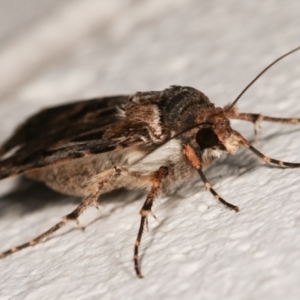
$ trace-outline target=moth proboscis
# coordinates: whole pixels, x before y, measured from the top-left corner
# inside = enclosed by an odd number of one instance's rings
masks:
[[[173,86],[162,91],[138,92],[134,94],[99,98],[90,100],[80,101],[43,110],[25,121],[0,148],[0,179],[23,174],[33,179],[41,181],[53,189],[63,193],[83,197],[82,202],[59,222],[39,236],[28,242],[1,253],[0,258],[37,244],[71,221],[78,222],[78,219],[88,206],[99,206],[98,198],[104,193],[123,187],[131,189],[139,188],[148,190],[148,195],[140,211],[141,220],[134,248],[134,266],[137,276],[143,278],[139,263],[139,248],[145,226],[148,226],[148,218],[149,214],[155,217],[151,210],[154,201],[160,193],[166,193],[174,183],[181,183],[199,177],[214,197],[228,208],[237,212],[239,208],[223,199],[213,188],[204,174],[204,170],[224,153],[234,154],[240,147],[246,147],[266,163],[292,168],[300,167],[300,163],[292,163],[270,158],[258,151],[238,132],[231,127],[230,119],[252,122],[255,128],[259,122],[264,121],[292,124],[299,123],[300,118],[275,118],[253,113],[239,113],[234,106],[245,92],[260,76],[281,59],[300,49],[298,47],[278,58],[261,72],[240,94],[231,104],[224,107],[215,107],[203,93],[191,87]]]

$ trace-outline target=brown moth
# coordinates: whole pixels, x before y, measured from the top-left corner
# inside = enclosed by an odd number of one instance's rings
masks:
[[[145,226],[147,227],[149,214],[155,217],[151,210],[154,201],[158,194],[167,192],[172,185],[191,180],[200,176],[206,187],[216,199],[229,208],[237,212],[239,208],[220,197],[212,187],[204,174],[204,170],[224,153],[234,154],[240,147],[246,147],[265,162],[289,168],[300,167],[300,163],[290,163],[269,158],[256,149],[238,132],[231,128],[230,119],[249,121],[256,125],[261,121],[279,122],[289,124],[299,123],[300,118],[276,118],[250,113],[239,113],[234,106],[244,93],[264,72],[281,59],[300,49],[299,47],[277,59],[260,73],[242,92],[232,104],[224,107],[215,107],[203,93],[191,87],[173,86],[162,91],[138,92],[132,95],[105,97],[63,105],[43,110],[25,121],[0,148],[0,179],[23,174],[33,179],[41,181],[55,190],[62,193],[83,197],[82,201],[77,208],[44,233],[30,241],[0,254],[0,258],[37,244],[71,221],[78,222],[78,219],[88,206],[99,206],[98,199],[102,194],[121,187],[132,189],[148,189],[148,195],[140,211],[141,220],[134,248],[134,265],[137,276],[142,278],[139,262],[139,247]]]

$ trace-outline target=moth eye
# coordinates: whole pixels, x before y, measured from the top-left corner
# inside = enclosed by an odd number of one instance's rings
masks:
[[[208,128],[203,128],[199,130],[196,135],[196,141],[199,145],[202,150],[206,149],[207,148],[211,148],[217,145],[219,142],[218,136],[216,134],[212,129]]]

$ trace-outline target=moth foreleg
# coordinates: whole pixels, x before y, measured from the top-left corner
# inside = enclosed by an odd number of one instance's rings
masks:
[[[251,145],[247,145],[250,150],[256,155],[260,158],[266,163],[268,164],[272,164],[277,165],[281,167],[295,168],[299,168],[300,167],[300,163],[295,163],[278,160],[271,158],[265,155],[259,151]]]
[[[153,215],[155,217],[152,212],[151,210],[153,203],[159,192],[161,188],[161,185],[163,180],[168,174],[168,168],[166,167],[161,167],[159,170],[153,173],[148,176],[148,180],[150,180],[152,184],[152,186],[145,202],[141,210],[140,209],[141,218],[140,225],[135,244],[134,249],[134,266],[136,273],[139,278],[143,278],[143,276],[140,269],[139,258],[139,248],[144,230],[146,224],[146,228],[148,225],[148,217],[149,213]]]
[[[237,112],[235,113],[228,118],[233,119],[235,119],[247,121],[254,123],[254,124],[259,122],[262,121],[272,122],[288,124],[298,124],[300,121],[300,119],[298,118],[280,118],[267,116],[259,114],[249,113],[239,113]]]
[[[265,116],[261,115],[261,114],[243,113],[236,113],[236,115],[231,118],[241,120],[252,122],[253,124],[255,140],[257,142],[258,131],[257,128],[260,128],[261,130],[260,121],[262,121]]]
[[[300,120],[299,118],[280,118],[265,116],[260,114],[248,113],[241,113],[235,112],[229,116],[230,119],[234,119],[252,122],[254,126],[255,141],[257,141],[257,130],[258,126],[260,129],[260,122],[263,121],[279,123],[288,124],[299,124]]]

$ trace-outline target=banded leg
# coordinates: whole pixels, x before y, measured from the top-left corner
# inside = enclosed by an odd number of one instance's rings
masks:
[[[212,193],[214,197],[228,208],[237,212],[240,211],[238,207],[234,205],[229,203],[219,196],[218,194],[212,187],[208,181],[202,170],[201,162],[194,149],[189,145],[188,144],[185,148],[185,154],[188,159],[191,163],[197,170],[206,188],[207,189]]]
[[[232,119],[235,119],[247,121],[254,123],[257,123],[261,121],[274,122],[278,123],[291,124],[298,124],[300,121],[300,119],[298,118],[280,118],[265,116],[260,114],[248,113],[235,113],[234,115],[230,115],[231,120]]]
[[[269,163],[277,165],[283,167],[294,168],[298,168],[300,167],[300,163],[285,162],[285,161],[278,160],[271,158],[270,158],[266,156],[251,145],[248,145],[248,148],[256,155],[264,161],[264,162],[269,164]]]
[[[84,199],[74,211],[67,215],[63,217],[61,221],[42,234],[28,242],[18,246],[11,248],[11,249],[4,252],[0,253],[0,259],[5,257],[11,254],[21,250],[30,246],[34,246],[49,237],[55,232],[64,226],[71,221],[75,221],[78,225],[78,218],[89,205],[97,202],[98,194],[97,192],[97,194],[93,194],[86,197]]]
[[[20,250],[37,244],[49,237],[55,232],[64,226],[71,221],[75,221],[78,225],[78,219],[89,205],[93,205],[97,208],[99,206],[98,199],[100,195],[104,193],[113,189],[116,184],[116,180],[121,177],[125,177],[125,181],[129,179],[134,182],[138,182],[141,176],[135,173],[129,171],[121,167],[114,167],[114,168],[107,170],[92,177],[87,186],[87,194],[88,194],[74,211],[67,215],[63,217],[61,221],[37,237],[30,241],[19,246],[10,249],[0,254],[0,259],[5,257]]]
[[[199,169],[198,172],[202,180],[205,185],[206,189],[210,191],[214,197],[228,208],[237,212],[239,211],[239,207],[232,204],[226,201],[221,197],[219,195],[212,187],[210,183],[208,181],[205,175],[201,169]]]
[[[260,114],[246,113],[242,113],[234,112],[234,114],[230,115],[229,118],[232,119],[242,120],[252,122],[254,126],[254,129],[255,141],[257,141],[257,127],[260,127],[259,124],[262,121],[273,122],[277,123],[290,124],[296,124],[300,123],[300,119],[298,118],[280,118],[265,116]]]
[[[159,192],[161,187],[162,180],[168,175],[168,171],[167,167],[161,167],[158,171],[152,174],[150,179],[152,183],[152,187],[142,208],[140,211],[141,217],[140,225],[135,244],[134,249],[134,266],[136,273],[139,278],[143,278],[143,276],[141,272],[139,261],[139,248],[144,230],[146,224],[147,229],[148,227],[148,215],[149,213],[153,215],[155,219],[156,219],[151,210],[153,203]]]

